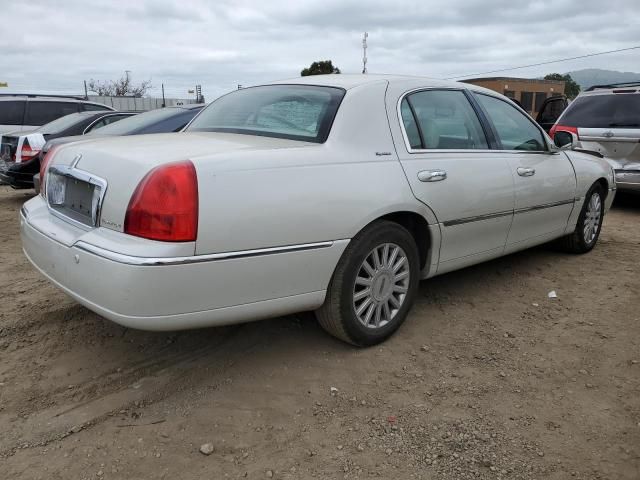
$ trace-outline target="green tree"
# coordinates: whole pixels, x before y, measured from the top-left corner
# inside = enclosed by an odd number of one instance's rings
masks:
[[[304,68],[301,72],[301,76],[319,75],[326,74],[340,74],[340,68],[334,67],[331,60],[325,60],[323,61],[313,62],[308,68]]]
[[[579,94],[581,89],[580,85],[575,82],[569,74],[564,75],[557,73],[553,73],[545,76],[544,79],[549,80],[556,80],[565,82],[565,93],[568,98],[573,99]]]

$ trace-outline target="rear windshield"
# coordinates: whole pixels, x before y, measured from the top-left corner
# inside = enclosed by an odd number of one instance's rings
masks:
[[[558,121],[560,125],[588,128],[640,128],[640,94],[632,93],[628,94],[613,94],[584,96],[576,98],[570,105]]]
[[[211,104],[187,127],[186,131],[200,131],[223,132],[272,137],[323,143],[327,137],[338,108],[345,92],[341,88],[300,85],[269,85],[242,89],[222,97]]]
[[[110,124],[95,130],[98,135],[125,135],[134,134],[150,126],[167,119],[185,112],[187,110],[180,108],[167,107],[138,114]]]
[[[39,128],[38,131],[43,134],[55,134],[63,131],[87,119],[88,117],[86,113],[74,113],[60,118],[46,124]]]

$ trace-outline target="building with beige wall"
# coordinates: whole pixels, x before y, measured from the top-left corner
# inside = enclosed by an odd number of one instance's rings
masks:
[[[518,101],[522,106],[531,116],[535,118],[541,106],[545,99],[555,95],[563,95],[565,88],[565,81],[549,80],[531,79],[508,77],[491,77],[489,78],[480,78],[463,80],[463,82],[469,83],[490,89]]]

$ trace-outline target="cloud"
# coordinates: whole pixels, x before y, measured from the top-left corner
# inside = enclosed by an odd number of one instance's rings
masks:
[[[369,72],[414,74],[438,77],[471,74],[640,44],[640,11],[635,0],[609,0],[605,9],[600,1],[584,0],[578,5],[573,0],[490,2],[483,0],[415,1],[283,0],[260,1],[254,0],[151,0],[134,2],[117,0],[95,4],[81,0],[9,2],[2,7],[3,27],[0,31],[0,81],[8,81],[12,91],[82,93],[83,79],[116,79],[129,69],[135,81],[152,79],[156,95],[163,82],[168,96],[187,97],[187,91],[200,83],[208,100],[242,85],[298,76],[301,69],[316,60],[330,59],[345,72],[360,72],[362,63],[361,37],[364,30],[369,31]],[[638,71],[640,50],[508,72],[504,75],[532,76],[592,67]]]

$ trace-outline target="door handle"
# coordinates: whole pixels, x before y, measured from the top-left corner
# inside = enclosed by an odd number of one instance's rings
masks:
[[[446,171],[442,170],[422,170],[424,171],[419,171],[417,175],[418,179],[422,182],[433,182],[445,180],[447,177]]]
[[[520,167],[516,169],[519,176],[526,177],[532,176],[536,173],[534,168],[524,167]]]

